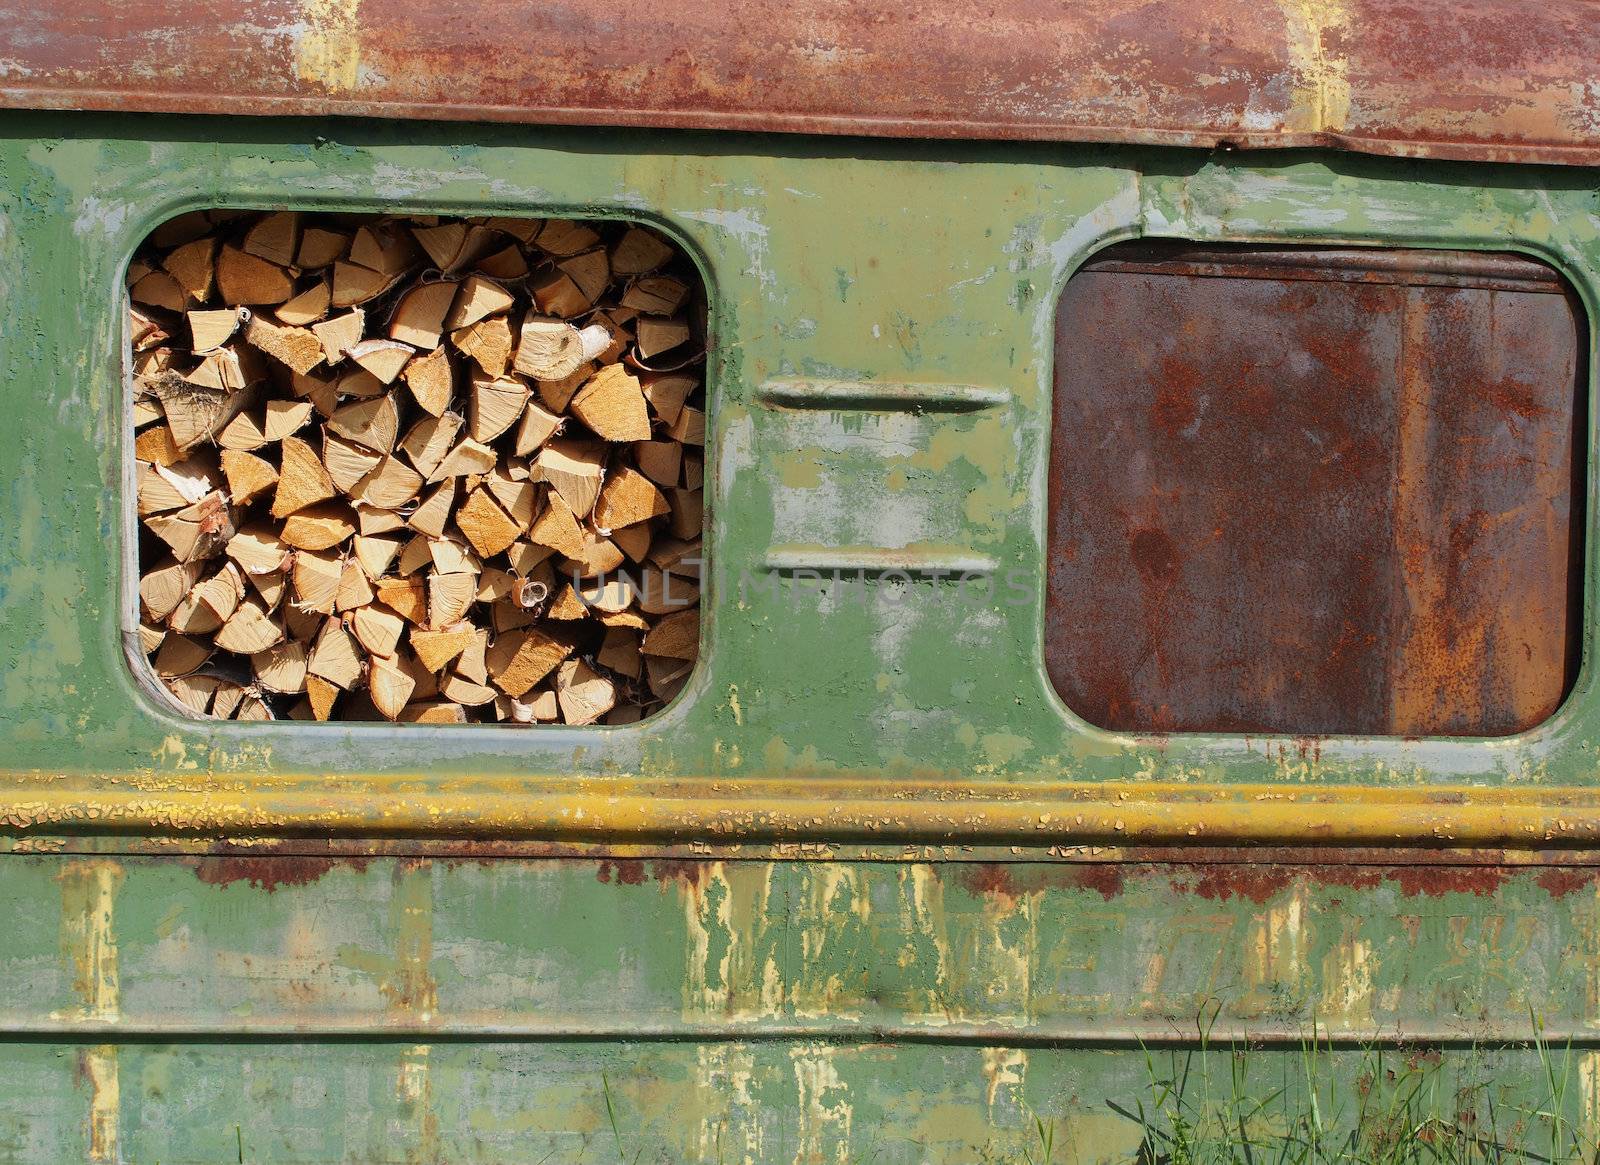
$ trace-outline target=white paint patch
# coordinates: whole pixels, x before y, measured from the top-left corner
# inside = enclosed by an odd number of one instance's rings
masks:
[[[773,541],[783,543],[816,543],[822,545],[864,545],[897,550],[915,542],[937,541],[939,529],[950,525],[931,512],[927,500],[909,494],[882,493],[874,497],[870,506],[862,506],[862,488],[833,475],[825,475],[816,487],[807,489],[773,489],[772,497],[774,514]]]
[[[404,1105],[415,1105],[426,1101],[429,1091],[429,1045],[416,1045],[407,1050],[402,1059],[397,1084],[397,1099]]]
[[[761,221],[758,210],[751,208],[730,209],[713,208],[698,210],[677,212],[680,217],[715,227],[733,239],[743,250],[747,259],[747,273],[755,276],[759,286],[767,291],[776,286],[776,276],[768,269],[769,251],[769,228]]]
[[[92,195],[86,197],[73,224],[74,233],[81,237],[96,233],[108,238],[117,237],[131,209],[126,202],[104,200]]]
[[[756,465],[757,459],[755,428],[753,418],[746,414],[729,421],[718,435],[719,445],[716,482],[719,499],[726,500],[739,473]]]
[[[1066,231],[1047,245],[1049,287],[1057,286],[1069,270],[1073,269],[1083,261],[1091,247],[1114,232],[1127,229],[1142,220],[1141,190],[1135,177],[1130,176],[1111,196],[1074,221]],[[1035,312],[1032,333],[1036,352],[1053,350],[1056,304],[1050,295],[1041,295]]]
[[[404,167],[381,161],[372,167],[371,179],[362,183],[363,189],[384,199],[398,199],[422,193],[436,193],[453,184],[468,185],[473,196],[481,196],[486,189],[491,197],[509,202],[536,202],[546,204],[559,201],[552,193],[541,188],[521,186],[502,179],[491,179],[480,167],[458,166],[450,169]]]
[[[1079,217],[1065,233],[1050,243],[1047,250],[1050,261],[1052,278],[1059,279],[1067,269],[1080,263],[1090,247],[1109,234],[1139,221],[1141,205],[1138,183],[1131,178],[1114,193],[1087,213]]]
[[[997,274],[997,268],[991,265],[978,275],[951,283],[945,288],[926,293],[924,297],[929,298],[941,297],[949,291],[964,287],[981,285],[987,282]]]

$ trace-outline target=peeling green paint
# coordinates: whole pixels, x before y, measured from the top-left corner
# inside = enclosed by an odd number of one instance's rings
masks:
[[[1594,786],[1593,667],[1549,726],[1507,741],[1328,740],[1318,748],[1216,735],[1144,740],[1090,730],[1058,704],[1040,666],[1042,543],[1055,296],[1073,269],[1103,243],[1134,235],[1525,248],[1561,266],[1593,309],[1600,209],[1592,174],[1293,154],[1258,156],[1074,147],[897,144],[429,125],[202,121],[14,114],[0,139],[0,353],[13,423],[0,432],[9,520],[0,524],[0,728],[17,828],[39,824],[44,790],[97,811],[112,791],[143,801],[197,790],[249,848],[277,829],[295,796],[313,834],[337,795],[424,815],[445,800],[469,814],[538,786],[582,788],[603,812],[612,779],[799,782],[818,805],[787,850],[744,854],[737,825],[706,858],[582,857],[126,857],[137,831],[82,841],[104,855],[38,853],[67,839],[28,835],[0,863],[11,934],[0,980],[0,1160],[228,1160],[244,1144],[251,1160],[611,1160],[608,1084],[625,1156],[664,1161],[1015,1161],[1041,1113],[1058,1122],[1073,1162],[1121,1159],[1137,1136],[1104,1102],[1141,1086],[1140,1038],[1172,1037],[1217,1002],[1219,1032],[1292,1041],[1314,1023],[1345,1036],[1455,1040],[1452,1061],[1523,1101],[1536,1091],[1531,1049],[1469,1050],[1469,1042],[1523,1036],[1530,1007],[1577,1049],[1576,1117],[1596,1124],[1600,893],[1576,868],[1425,864],[1163,866],[1088,846],[977,856],[938,832],[864,858],[838,857],[826,816],[835,785],[990,781],[1027,792],[1057,783],[1130,781],[1303,790]],[[704,266],[712,292],[710,531],[703,664],[685,699],[637,727],[543,731],[195,723],[176,718],[140,692],[120,647],[126,619],[120,264],[151,226],[183,209],[207,204],[643,217],[679,238]],[[985,390],[976,407],[791,408],[759,399],[773,376]],[[853,569],[837,588],[767,567],[775,546],[877,553],[916,570]],[[959,585],[928,567],[963,555],[993,565],[991,589]],[[1028,805],[1041,829],[1074,828],[1070,809]],[[1281,1072],[1296,1050],[1263,1052]]]

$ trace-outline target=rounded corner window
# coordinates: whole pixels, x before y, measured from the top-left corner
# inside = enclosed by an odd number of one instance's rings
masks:
[[[1094,725],[1118,731],[1496,737],[1524,732],[1550,717],[1573,688],[1581,658],[1588,336],[1579,297],[1551,266],[1506,253],[1337,247],[1228,246],[1139,241],[1103,250],[1068,282],[1058,307],[1050,477],[1045,659],[1051,682],[1070,709]]]
[[[190,714],[229,719],[430,723],[629,724],[658,712],[684,688],[698,656],[705,430],[706,289],[697,263],[664,235],[637,223],[571,219],[213,210],[186,213],[154,229],[128,267],[133,559],[137,577],[137,663]]]

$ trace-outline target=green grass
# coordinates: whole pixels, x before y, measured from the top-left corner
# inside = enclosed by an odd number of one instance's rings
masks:
[[[1106,1143],[1072,1144],[1074,1122],[1025,1109],[1028,1126],[983,1145],[971,1165],[1600,1165],[1596,1132],[1581,1125],[1579,1057],[1570,1046],[1551,1046],[1535,1018],[1532,1040],[1517,1044],[1442,1048],[1391,1043],[1339,1047],[1313,1033],[1292,1050],[1213,1041],[1205,1018],[1182,1046],[1140,1047],[1142,1081],[1122,1095],[1102,1099],[1100,1110],[1128,1122],[1134,1147],[1130,1152],[1109,1151]],[[618,1165],[641,1165],[641,1150],[629,1156],[608,1080],[603,1073],[600,1087]],[[872,1165],[885,1150],[881,1144],[867,1151],[855,1146],[845,1165]],[[695,1165],[723,1165],[725,1157],[719,1128],[712,1161]],[[1077,1113],[1094,1112],[1096,1104],[1078,1096],[1070,1106]]]
[[[1281,1070],[1288,1057],[1269,1057],[1279,1068],[1271,1079],[1249,1046],[1211,1046],[1203,1023],[1196,1046],[1162,1052],[1144,1048],[1145,1082],[1143,1093],[1126,1101],[1107,1100],[1109,1109],[1136,1125],[1141,1137],[1130,1165],[1510,1165],[1524,1163],[1600,1165],[1600,1144],[1573,1119],[1577,1080],[1571,1048],[1551,1048],[1535,1019],[1533,1045],[1541,1071],[1540,1101],[1530,1107],[1496,1104],[1493,1082],[1432,1050],[1372,1046],[1358,1052],[1360,1067],[1353,1075],[1330,1066],[1334,1047],[1313,1036],[1303,1041],[1291,1072]],[[1024,1150],[1021,1165],[1044,1165],[1096,1156],[1057,1146],[1054,1126],[1035,1117],[1037,1147]],[[1228,1066],[1223,1080],[1214,1069],[1220,1059]]]

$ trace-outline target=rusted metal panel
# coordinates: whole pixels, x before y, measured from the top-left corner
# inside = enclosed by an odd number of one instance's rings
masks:
[[[1581,308],[1551,269],[1523,258],[1444,253],[1234,249],[1135,244],[1110,250],[1069,282],[1058,316],[1047,661],[1064,700],[1093,723],[1114,729],[1426,735],[1507,735],[1535,725],[1555,710],[1576,672],[1581,494],[1574,467],[1581,462]]]
[[[589,0],[565,0],[521,16],[481,0],[422,5],[383,0],[245,0],[241,3],[105,0],[43,8],[6,0],[0,8],[0,99],[11,107],[263,114],[330,114],[941,137],[1095,141],[1254,147],[1326,145],[1391,154],[1511,161],[1592,164],[1600,157],[1600,94],[1593,82],[1600,27],[1588,0],[1364,0],[1186,3],[1097,0],[1065,5],[1013,0],[867,9],[831,0],[659,4],[626,10]]]

